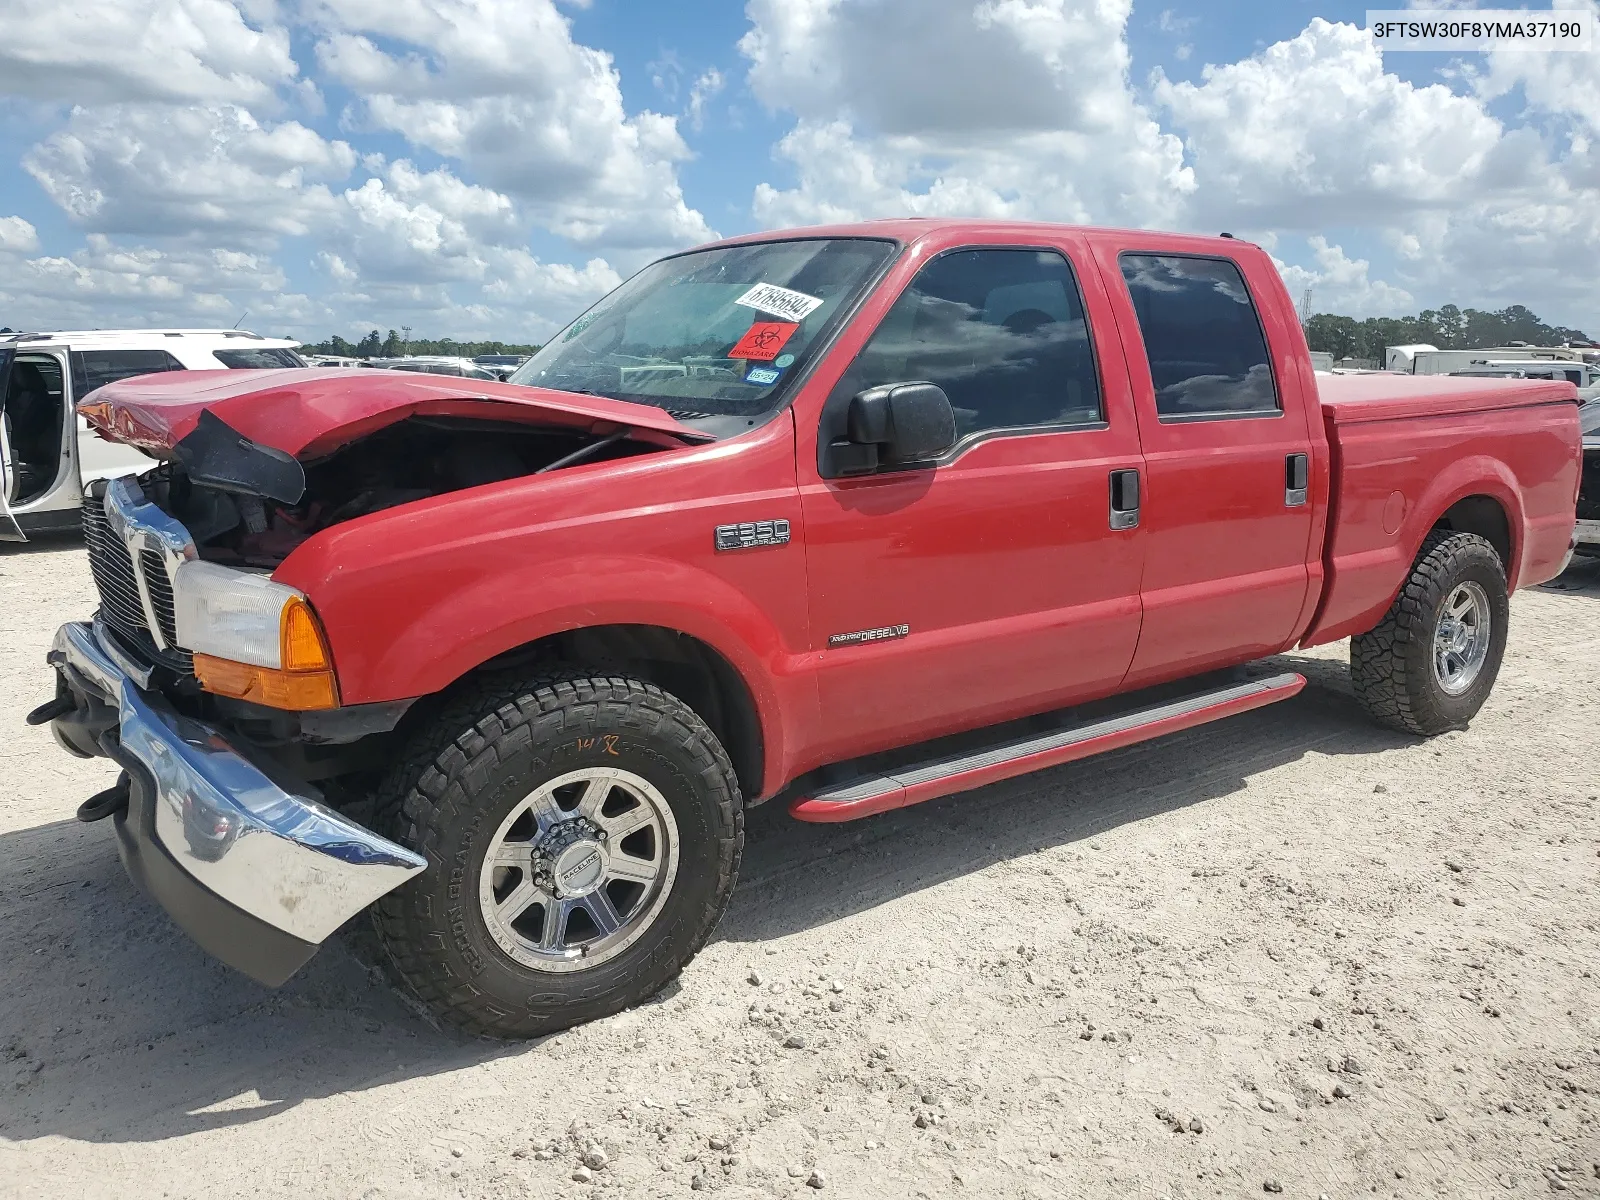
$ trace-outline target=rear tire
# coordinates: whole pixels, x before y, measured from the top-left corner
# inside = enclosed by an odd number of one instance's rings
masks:
[[[1500,668],[1506,642],[1509,607],[1505,571],[1497,552],[1487,540],[1475,534],[1435,531],[1427,537],[1409,576],[1386,615],[1374,629],[1351,639],[1351,676],[1357,698],[1376,721],[1397,730],[1425,736],[1466,728],[1488,697]]]
[[[373,906],[377,930],[400,982],[443,1022],[473,1034],[507,1038],[536,1037],[620,1011],[649,997],[678,975],[709,937],[731,898],[743,845],[743,806],[735,774],[724,749],[698,715],[674,697],[637,679],[571,673],[483,684],[447,705],[379,788],[379,831],[427,856],[429,869]]]

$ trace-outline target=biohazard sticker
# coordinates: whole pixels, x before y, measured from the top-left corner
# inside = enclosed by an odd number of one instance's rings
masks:
[[[824,303],[822,299],[801,292],[770,284],[762,283],[754,286],[736,300],[737,304],[775,315],[792,322],[799,322]]]
[[[782,322],[755,322],[728,354],[727,358],[751,361],[768,362],[777,356],[785,344],[799,328],[797,324]]]

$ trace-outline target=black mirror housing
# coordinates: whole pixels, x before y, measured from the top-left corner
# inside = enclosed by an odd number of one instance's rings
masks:
[[[877,386],[858,393],[850,401],[846,421],[846,436],[848,445],[878,449],[874,464],[900,465],[927,461],[954,445],[956,434],[954,411],[941,387],[929,382],[910,382]]]

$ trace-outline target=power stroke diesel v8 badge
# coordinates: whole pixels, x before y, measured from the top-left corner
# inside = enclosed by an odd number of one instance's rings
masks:
[[[901,624],[892,626],[831,635],[828,640],[829,648],[905,638],[909,635],[909,624]]]
[[[735,550],[789,544],[791,534],[790,523],[786,518],[717,526],[715,530],[715,547],[717,551]]]

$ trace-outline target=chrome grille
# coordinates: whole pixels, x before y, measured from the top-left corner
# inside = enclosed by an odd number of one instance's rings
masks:
[[[192,655],[179,649],[157,650],[149,631],[128,547],[111,531],[101,498],[92,491],[84,495],[82,514],[83,529],[92,573],[101,602],[100,617],[144,658],[184,674],[193,672]],[[163,635],[169,647],[175,643],[175,608],[170,584],[158,552],[144,549],[144,572]]]

